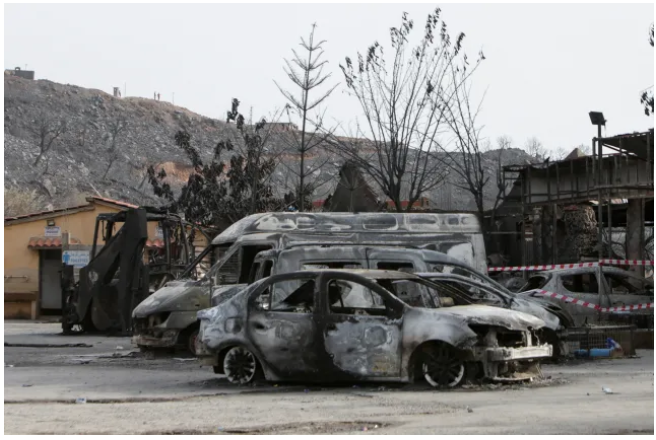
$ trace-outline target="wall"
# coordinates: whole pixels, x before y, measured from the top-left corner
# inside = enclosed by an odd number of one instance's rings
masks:
[[[90,203],[93,210],[81,211],[73,211],[69,214],[50,218],[37,220],[5,226],[5,250],[4,257],[5,279],[4,287],[5,319],[35,318],[38,313],[36,305],[39,298],[39,250],[27,248],[30,237],[43,236],[48,220],[54,220],[56,226],[60,227],[62,232],[69,232],[71,237],[80,240],[84,247],[92,245],[96,218],[98,214],[120,212],[119,208],[97,203]],[[156,236],[157,222],[148,222],[148,237],[153,240]],[[195,242],[202,249],[207,244],[201,234],[197,234]],[[115,232],[121,227],[123,223],[116,223]]]

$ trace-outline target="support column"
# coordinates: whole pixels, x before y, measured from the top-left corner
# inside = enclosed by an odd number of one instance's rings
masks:
[[[626,234],[626,258],[639,260],[644,258],[644,209],[643,199],[628,199]],[[633,266],[628,269],[636,273],[636,275],[644,276],[644,266]]]

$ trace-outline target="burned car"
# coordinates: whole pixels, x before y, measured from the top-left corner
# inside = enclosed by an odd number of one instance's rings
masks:
[[[231,383],[246,384],[261,376],[270,381],[329,381],[360,380],[409,382],[422,377],[433,387],[456,387],[469,376],[495,380],[524,380],[539,374],[537,361],[552,356],[552,346],[543,342],[544,321],[527,314],[502,308],[479,305],[455,306],[452,299],[428,293],[434,287],[431,282],[412,274],[394,271],[370,270],[312,270],[271,276],[258,281],[246,288],[224,296],[217,306],[197,313],[201,323],[196,350],[202,365],[212,365],[216,374],[224,374]],[[423,307],[414,307],[401,300],[400,282],[415,284],[417,299]]]
[[[544,334],[547,341],[552,344],[554,357],[560,357],[568,354],[568,347],[567,342],[568,334],[567,329],[574,327],[575,321],[572,315],[560,305],[552,303],[541,297],[524,297],[504,291],[501,286],[497,286],[494,282],[487,282],[482,279],[475,279],[452,273],[416,273],[420,277],[430,280],[434,285],[441,297],[447,297],[452,299],[456,305],[462,305],[479,304],[505,308],[530,314],[537,317],[545,322]]]
[[[532,274],[518,296],[543,300],[562,307],[570,313],[574,320],[576,326],[595,323],[600,319],[599,312],[591,308],[543,295],[542,291],[555,293],[604,307],[615,307],[638,304],[653,303],[653,281],[639,277],[628,271],[613,267],[600,266],[581,268],[561,269],[539,272]],[[626,312],[616,312],[608,315],[610,321],[620,321],[628,317],[631,322],[639,326],[648,325],[649,317],[653,317],[653,309]]]
[[[193,354],[198,327],[197,312],[212,306],[211,299],[224,294],[232,286],[243,286],[272,274],[292,272],[305,268],[358,268],[405,269],[414,271],[439,270],[455,270],[475,276],[487,277],[477,272],[464,263],[446,254],[431,250],[386,246],[347,245],[327,242],[321,246],[303,242],[286,244],[287,249],[265,249],[235,246],[224,252],[219,252],[218,261],[201,280],[182,279],[168,283],[133,309],[132,317],[134,324],[132,343],[142,350],[168,348],[185,348]],[[183,273],[183,277],[192,270],[193,264]],[[197,262],[202,260],[202,253]]]

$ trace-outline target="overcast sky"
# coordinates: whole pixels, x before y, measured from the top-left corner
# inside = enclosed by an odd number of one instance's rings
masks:
[[[318,38],[328,40],[324,48],[332,83],[342,82],[327,103],[329,118],[347,126],[360,115],[357,102],[345,93],[339,63],[376,41],[389,48],[389,27],[398,25],[402,12],[407,11],[421,30],[426,16],[435,7],[428,4],[387,4],[183,5],[161,4],[65,5],[5,4],[5,68],[21,67],[36,71],[36,77],[111,92],[113,86],[127,87],[127,95],[152,98],[154,90],[160,92],[163,100],[170,101],[175,93],[175,103],[206,116],[224,118],[232,97],[242,100],[243,110],[252,106],[255,116],[268,114],[286,103],[274,83],[289,84],[283,71],[283,61],[316,21]],[[639,101],[641,91],[654,84],[654,55],[646,37],[655,12],[652,4],[628,5],[593,4],[581,5],[543,5],[443,4],[442,16],[453,33],[466,32],[465,49],[473,60],[481,48],[487,57],[474,79],[479,98],[487,90],[480,119],[488,139],[508,134],[519,147],[529,136],[536,136],[549,148],[569,148],[590,141],[596,131],[587,118],[590,110],[603,111],[607,120],[607,135],[652,129],[654,120],[645,116]]]

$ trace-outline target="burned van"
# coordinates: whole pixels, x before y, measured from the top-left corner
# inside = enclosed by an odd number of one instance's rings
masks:
[[[182,346],[192,350],[198,329],[197,312],[210,306],[210,292],[222,287],[247,284],[252,280],[253,267],[257,256],[262,252],[316,246],[349,247],[373,249],[380,247],[394,248],[400,252],[404,249],[414,249],[418,251],[435,251],[474,268],[481,273],[486,273],[486,257],[480,225],[476,216],[471,214],[409,214],[387,213],[364,214],[332,213],[268,213],[251,215],[235,223],[215,238],[205,254],[210,254],[216,262],[206,276],[198,281],[181,279],[167,284],[136,307],[133,312],[134,326],[133,343],[141,348]],[[293,264],[280,263],[275,272],[301,270]],[[375,268],[404,268],[395,266],[387,266],[383,263]],[[272,271],[278,260],[272,260],[268,269]],[[361,265],[368,257],[359,255]],[[437,269],[425,267],[422,271],[434,271]]]

